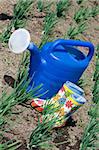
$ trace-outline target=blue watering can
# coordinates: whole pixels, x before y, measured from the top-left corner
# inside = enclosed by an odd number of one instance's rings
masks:
[[[30,83],[29,88],[30,90],[34,82],[34,87],[41,84],[42,83],[43,84],[43,88],[40,92],[40,94],[43,93],[48,92],[39,98],[47,99],[45,98],[51,98],[53,95],[57,93],[64,83],[68,80],[74,83],[77,83],[85,69],[86,69],[94,53],[94,46],[89,42],[85,42],[77,40],[70,40],[58,39],[57,41],[46,43],[42,48],[40,52],[37,47],[32,43],[30,44],[28,48],[30,51],[31,52],[30,63],[29,77],[32,78],[32,79]],[[75,46],[80,46],[89,48],[89,52],[87,56],[84,55],[81,51],[74,47]]]
[[[29,74],[29,78],[31,78],[31,81],[28,87],[28,90],[32,90],[32,88],[33,88],[41,84],[42,84],[42,88],[39,92],[38,94],[41,94],[46,93],[43,95],[39,97],[43,99],[48,99],[55,95],[66,81],[70,81],[74,83],[77,83],[83,73],[87,67],[94,53],[94,47],[92,43],[78,40],[70,40],[58,39],[53,42],[49,42],[44,45],[41,49],[40,51],[37,47],[37,46],[32,43],[29,44],[28,49],[29,50],[31,54],[30,59]],[[80,51],[80,50],[75,47],[78,46],[85,47],[89,49],[88,55],[87,56]]]

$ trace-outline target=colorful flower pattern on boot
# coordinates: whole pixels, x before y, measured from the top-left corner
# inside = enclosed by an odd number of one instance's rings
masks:
[[[58,101],[60,105],[64,105],[66,101],[66,98],[60,98]]]
[[[72,101],[69,100],[65,102],[67,103],[65,104],[67,108],[72,108],[73,104]]]
[[[56,101],[60,98],[62,97],[58,94],[56,96],[52,98],[55,102]]]
[[[61,108],[60,109],[59,114],[60,116],[64,116],[65,114],[64,107],[63,107]]]
[[[77,94],[75,97],[75,94],[77,93],[75,93],[69,89],[66,85],[65,83],[63,86],[56,95],[57,96],[52,97],[50,101],[53,105],[54,103],[54,108],[59,108],[54,114],[54,116],[58,116],[59,118],[60,119],[56,121],[55,127],[63,126],[61,125],[64,124],[69,117],[87,101],[85,99],[82,104],[82,100],[81,101],[80,103],[80,98],[82,99],[82,96]],[[44,110],[44,106],[46,101],[38,98],[37,99],[33,99],[35,100],[31,103],[32,107],[33,107],[40,112]],[[51,114],[49,114],[49,122],[51,118]],[[40,107],[37,107],[38,106]],[[53,114],[52,115],[53,117]]]

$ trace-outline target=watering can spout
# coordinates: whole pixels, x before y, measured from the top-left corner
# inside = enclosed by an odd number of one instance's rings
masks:
[[[32,42],[31,42],[28,47],[27,49],[28,49],[33,56],[33,54],[36,55],[34,54],[39,55],[39,51],[36,45]]]
[[[29,50],[31,54],[30,57],[30,66],[29,75],[32,79],[34,73],[35,73],[39,66],[41,62],[41,58],[39,50],[37,46],[32,42],[31,41],[27,49]]]

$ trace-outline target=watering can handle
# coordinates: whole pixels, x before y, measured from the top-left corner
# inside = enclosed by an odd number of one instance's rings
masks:
[[[65,45],[77,46],[88,47],[89,49],[88,56],[87,54],[87,59],[90,61],[94,53],[94,47],[92,43],[90,42],[83,41],[77,40],[70,40],[58,39],[58,41],[57,39],[51,47],[50,52],[54,52],[53,51],[58,45],[67,46]]]

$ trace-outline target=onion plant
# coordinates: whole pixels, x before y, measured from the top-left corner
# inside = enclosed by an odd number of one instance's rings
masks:
[[[95,118],[91,118],[89,123],[86,128],[85,127],[83,138],[82,136],[82,141],[80,146],[80,150],[90,150],[88,149],[92,150],[96,150],[99,146],[98,144],[97,146],[99,138],[98,136],[99,132],[99,121]],[[97,111],[96,109],[95,112]],[[99,107],[98,108],[99,110]]]
[[[66,34],[65,39],[66,37],[71,39],[75,39],[77,35],[78,36],[80,34],[81,34],[87,29],[87,25],[85,21],[81,23],[76,26],[73,25],[69,27],[69,28],[67,32],[67,36]]]
[[[29,140],[29,144],[28,146],[30,150],[34,149],[32,148],[37,148],[44,147],[48,149],[49,143],[50,140],[51,142],[52,138],[52,134],[51,130],[54,128],[57,121],[60,122],[62,118],[60,119],[58,115],[55,115],[55,111],[56,112],[59,110],[60,106],[55,107],[55,103],[51,103],[49,99],[45,104],[44,107],[44,109],[42,113],[42,117],[41,121],[39,116],[39,119],[38,124],[36,128],[33,130]]]
[[[88,8],[83,7],[81,8],[76,12],[75,12],[74,16],[74,20],[78,23],[82,22],[83,21],[88,20],[91,15],[91,10]]]
[[[79,79],[79,81],[77,83],[78,86],[82,88],[85,86],[87,85],[85,84],[87,84],[83,78]]]
[[[0,144],[0,150],[16,150],[21,147],[21,141],[17,141],[13,142],[14,141],[9,141],[3,144]]]
[[[46,15],[44,22],[43,30],[45,35],[47,35],[51,32],[54,27],[56,23],[56,17],[55,13],[48,13],[50,14]]]
[[[91,17],[96,17],[94,16],[99,15],[99,4],[98,6],[92,7],[91,12]]]
[[[99,45],[97,45],[96,54],[96,64],[94,76],[93,80],[95,81],[94,87],[93,90],[93,102],[96,103],[99,101]]]
[[[95,82],[93,92],[93,98],[92,102],[93,102],[91,107],[88,113],[89,113],[89,115],[90,119],[88,124],[85,129],[84,132],[82,139],[81,145],[80,146],[80,150],[95,150],[99,148],[99,141],[98,143],[99,139],[99,74],[98,70],[99,66],[98,67],[99,63],[99,61],[97,66],[96,64],[96,69],[94,74],[94,78]],[[96,62],[97,65],[97,62],[99,59],[97,59]],[[99,56],[99,51],[98,53],[98,58]]]
[[[74,16],[74,20],[78,23],[82,22],[83,21],[87,20],[91,17],[94,17],[99,14],[99,6],[97,6],[90,8],[82,7],[76,12],[75,12]]]
[[[44,10],[44,2],[42,0],[38,0],[37,5],[38,10],[41,12]]]
[[[68,9],[70,5],[70,1],[68,0],[59,0],[56,5],[56,9],[57,17],[62,17],[64,12],[65,10],[65,13]]]
[[[27,19],[27,13],[29,12],[30,8],[32,5],[34,1],[35,0],[27,0],[29,1],[25,0],[18,0],[18,1],[13,10],[13,17],[11,21],[8,25],[6,29],[2,34],[0,40],[1,38],[2,42],[6,42],[7,43],[11,34],[13,31],[13,30],[24,27]]]
[[[2,125],[6,122],[5,121],[4,117],[7,113],[11,112],[12,107],[18,104],[20,104],[30,99],[32,99],[32,98],[37,96],[40,89],[41,91],[41,85],[40,85],[32,90],[33,91],[28,91],[27,93],[27,90],[28,86],[31,80],[32,79],[28,79],[28,73],[29,57],[29,53],[25,52],[22,57],[21,64],[19,66],[17,77],[17,78],[14,84],[14,87],[9,95],[7,92],[7,89],[4,90],[0,98],[0,125]],[[1,127],[3,126],[0,126]]]
[[[3,92],[1,97],[0,100],[0,120],[2,125],[3,121],[3,116],[10,111],[11,111],[11,108],[16,105],[18,104],[22,104],[21,103],[33,98],[33,97],[40,96],[39,94],[38,96],[38,93],[41,89],[42,85],[40,85],[37,87],[36,87],[33,89],[27,92],[27,90],[28,86],[30,82],[29,78],[27,81],[27,76],[28,78],[27,74],[26,74],[23,79],[17,86],[15,84],[15,87],[11,93],[11,94],[8,95],[6,91]]]
[[[40,45],[39,47],[43,46],[49,39],[49,35],[50,35],[57,22],[57,17],[55,13],[51,12],[52,13],[48,13],[45,18],[44,21],[43,30],[43,34]]]
[[[80,146],[80,150],[90,150],[88,149],[92,150],[96,150],[99,146],[98,139],[99,141],[99,119],[98,121],[99,115],[99,101],[95,104],[93,104],[89,111],[90,119],[90,120],[85,129],[84,132],[82,139],[81,145]],[[99,93],[99,90],[98,91]]]
[[[50,6],[54,3],[52,1],[51,3],[47,2],[46,3],[42,0],[38,0],[37,5],[37,9],[38,7],[39,12],[44,12],[42,11],[48,12],[50,10]]]

